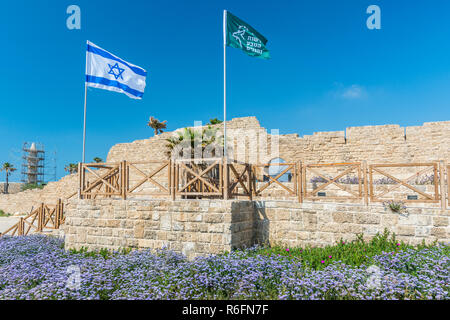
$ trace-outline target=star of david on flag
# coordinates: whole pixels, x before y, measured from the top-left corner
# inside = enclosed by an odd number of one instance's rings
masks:
[[[142,99],[146,83],[147,72],[142,68],[125,61],[92,43],[92,42],[87,41],[86,64],[86,85],[92,87],[123,93],[132,98],[137,99]]]
[[[111,64],[108,64],[109,68],[110,66],[110,72],[109,70],[108,74],[113,74],[116,80],[120,77],[123,80],[122,74],[125,69],[119,67],[117,62],[115,65],[111,66]],[[115,69],[117,69],[118,73],[116,74],[114,70]]]

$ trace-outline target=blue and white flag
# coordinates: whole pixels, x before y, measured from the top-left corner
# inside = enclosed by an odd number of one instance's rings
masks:
[[[142,98],[146,84],[146,78],[147,72],[142,68],[125,61],[88,41],[87,43],[86,64],[86,82],[87,86],[123,93],[134,99],[142,99]]]

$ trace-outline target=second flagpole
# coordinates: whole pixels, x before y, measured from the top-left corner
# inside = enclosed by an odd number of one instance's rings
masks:
[[[224,71],[224,98],[224,107],[223,105],[224,111],[224,154],[224,158],[227,158],[227,146],[226,125],[226,37],[227,17],[227,10],[224,10],[223,13],[223,55],[224,59],[223,63]]]
[[[86,57],[85,76],[85,87],[84,106],[84,116],[83,135],[83,146],[82,159],[82,163],[86,162],[85,161],[85,151],[86,133],[86,111],[87,93],[87,83],[86,79],[87,71],[87,66],[88,52],[86,49]],[[89,44],[89,42],[86,43]]]

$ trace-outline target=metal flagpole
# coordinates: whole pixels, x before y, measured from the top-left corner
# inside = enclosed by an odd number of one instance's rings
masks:
[[[224,10],[223,15],[223,36],[224,64],[223,62],[224,72],[224,158],[227,158],[227,147],[226,126],[226,38],[227,18],[227,10]]]
[[[85,83],[85,89],[84,106],[84,118],[83,135],[83,146],[82,159],[82,163],[86,162],[85,161],[85,149],[86,131],[86,106],[87,88],[87,83]]]
[[[85,87],[84,106],[84,116],[83,135],[83,146],[82,159],[82,163],[86,162],[85,161],[85,150],[86,132],[86,111],[87,85],[86,79],[85,80]],[[86,62],[85,73],[85,77],[86,77],[87,71],[87,63],[88,53],[86,49]]]

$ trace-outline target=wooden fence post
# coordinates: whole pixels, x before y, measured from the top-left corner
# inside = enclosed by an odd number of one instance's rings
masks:
[[[24,235],[24,219],[21,217],[19,220],[17,231],[18,236],[20,236]]]
[[[90,199],[91,197],[91,195],[89,194],[87,194],[83,196],[85,199]],[[88,180],[86,183],[86,188],[89,188],[90,187],[90,183]]]
[[[307,188],[306,173],[307,165],[302,164],[302,172],[301,176],[302,182],[302,193],[303,193],[302,197],[303,201],[308,195],[307,192]]]
[[[60,223],[60,207],[61,199],[58,199],[57,202],[55,209],[55,214],[54,227],[55,229],[59,229]]]
[[[247,169],[248,177],[247,181],[248,183],[248,191],[249,199],[252,200],[252,171],[251,164],[247,164]]]
[[[368,176],[369,180],[368,184],[369,188],[368,194],[369,192],[369,198],[372,203],[374,199],[373,180],[373,174],[371,165],[369,165],[368,168]]]
[[[434,164],[433,169],[433,173],[434,177],[433,181],[435,190],[435,200],[439,201],[440,200],[439,191],[439,183],[440,181],[438,179],[438,168],[440,164],[439,162],[438,162]]]
[[[64,205],[65,207],[63,200],[60,199],[61,203],[60,201],[60,220],[59,225],[63,224],[65,220],[64,211]]]
[[[175,163],[171,158],[170,163],[170,168],[171,166],[170,174],[171,188],[171,195],[172,201],[175,201],[176,199],[176,188],[175,190],[176,182],[176,172]]]
[[[297,166],[297,177],[296,175],[297,183],[297,191],[298,199],[299,203],[303,203],[303,193],[302,174],[302,161],[298,161]]]
[[[228,195],[229,189],[229,182],[228,165],[227,158],[223,158],[223,173],[224,181],[223,192],[224,200],[228,200],[229,194]]]
[[[129,178],[127,172],[127,161],[125,160],[122,161],[122,166],[121,170],[120,179],[122,193],[122,197],[125,201],[127,198],[127,190],[128,180]]]
[[[41,203],[38,212],[38,218],[37,216],[38,223],[37,232],[42,232],[44,227],[45,211],[44,203]]]
[[[368,187],[367,170],[367,162],[365,159],[363,162],[363,170],[364,188],[364,202],[365,206],[368,206]]]
[[[257,192],[256,194],[257,188],[257,182],[256,171],[257,165],[251,165],[250,167],[252,178],[252,196],[253,198],[257,196]]]
[[[78,163],[78,169],[79,183],[78,198],[81,199],[82,199],[81,190],[82,192],[82,169],[83,171],[82,163]]]
[[[446,168],[445,161],[441,160],[439,163],[440,193],[441,204],[441,208],[442,210],[446,210],[447,204],[447,194],[446,196],[447,191],[449,192],[448,196],[450,197],[450,188],[449,173],[447,170],[447,180],[448,190],[446,190],[445,185],[445,172]],[[436,176],[435,179],[437,178]]]

